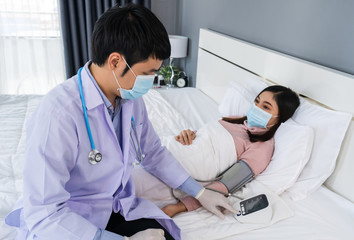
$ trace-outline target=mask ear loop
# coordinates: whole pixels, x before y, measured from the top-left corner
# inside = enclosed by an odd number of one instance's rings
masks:
[[[137,76],[134,72],[126,61],[124,57],[122,55],[122,58],[130,70],[134,75],[136,78]]]
[[[269,126],[266,126],[267,129],[269,130],[269,129],[279,123],[276,123]],[[270,118],[275,117],[279,117],[279,115],[275,116],[273,116]]]
[[[119,87],[118,89],[117,87],[117,91],[119,91],[119,89],[122,89],[118,81],[115,73],[113,69],[112,72],[114,76],[116,82]]]
[[[128,67],[135,77],[136,78],[137,76],[136,75],[129,65],[126,61],[124,57],[122,55],[122,59],[123,59],[125,63]],[[115,73],[113,69],[112,72],[114,76],[116,82],[119,87],[117,90],[118,92],[120,88],[121,90],[122,88],[118,81]]]

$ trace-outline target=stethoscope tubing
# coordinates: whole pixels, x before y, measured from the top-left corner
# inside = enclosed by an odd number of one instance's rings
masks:
[[[210,182],[210,183],[204,186],[205,189],[219,193],[225,196],[226,197],[231,197],[241,200],[243,200],[244,199],[234,194],[229,192],[225,192],[210,188],[207,186],[211,185],[214,180],[204,181],[206,180],[200,181],[201,180],[197,180],[195,181],[206,182]],[[178,201],[180,200],[174,193],[174,189],[172,188],[170,188],[170,192],[173,198]],[[215,179],[217,179],[216,177]]]
[[[89,137],[92,150],[96,149],[95,148],[95,145],[93,139],[88,118],[85,101],[83,91],[81,75],[81,72],[83,68],[82,67],[79,69],[78,76],[79,91],[82,104],[82,105],[84,116],[85,121],[87,130]]]
[[[84,117],[87,131],[89,138],[92,151],[90,152],[89,156],[92,154],[94,155],[93,159],[96,159],[96,154],[100,154],[101,157],[101,153],[95,148],[94,140],[93,139],[89,122],[87,112],[83,91],[81,73],[84,67],[81,67],[78,72],[78,81],[80,98],[81,100]],[[132,115],[131,122],[131,129],[133,129],[138,148],[133,140],[132,131],[130,131],[130,136],[136,153],[138,164],[141,164],[145,156],[142,152],[139,139],[138,138],[135,121],[133,117]],[[89,157],[89,162],[92,164],[95,164],[101,160],[91,160],[91,157]]]
[[[143,160],[144,156],[142,153],[141,146],[141,145],[138,138],[137,133],[135,121],[132,115],[131,121],[131,125],[133,126],[131,126],[134,132],[135,138],[137,141],[138,148],[137,148],[135,143],[133,139],[133,137],[131,132],[130,130],[130,135],[136,154],[138,159],[136,160],[138,160],[138,164],[141,164]]]

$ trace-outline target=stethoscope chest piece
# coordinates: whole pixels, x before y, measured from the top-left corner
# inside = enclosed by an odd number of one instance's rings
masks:
[[[90,151],[89,156],[89,162],[93,165],[97,164],[98,163],[102,160],[102,154],[96,149],[92,149],[94,150]]]
[[[82,85],[81,72],[83,68],[80,68],[78,72],[78,85],[79,89],[80,97],[82,104],[83,113],[87,130],[88,135],[90,140],[91,148],[92,149],[89,154],[89,163],[93,165],[97,164],[98,163],[102,160],[102,155],[95,147],[91,131],[87,113],[85,100],[84,97]],[[131,122],[131,128],[130,135],[137,157],[137,164],[135,165],[140,165],[142,162],[146,154],[142,154],[140,143],[137,132],[135,122],[133,117],[132,115]],[[135,143],[133,139],[133,135],[135,135],[136,143]],[[133,134],[132,132],[133,129]]]

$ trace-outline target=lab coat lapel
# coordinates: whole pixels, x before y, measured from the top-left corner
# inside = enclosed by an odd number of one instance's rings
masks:
[[[88,68],[87,63],[81,73],[81,74],[83,89],[84,98],[85,98],[86,107],[88,111],[100,105],[104,105],[104,103],[96,87],[93,83],[92,81],[95,81],[91,75],[90,76]]]
[[[85,97],[86,107],[88,112],[93,109],[97,107],[101,107],[104,108],[105,118],[106,124],[109,126],[111,134],[113,134],[113,138],[115,142],[116,148],[119,154],[122,154],[118,140],[112,121],[100,94],[99,93],[96,87],[92,82],[92,80],[93,76],[89,73],[88,66],[88,62],[85,66],[85,67],[81,73],[82,75],[83,92]]]

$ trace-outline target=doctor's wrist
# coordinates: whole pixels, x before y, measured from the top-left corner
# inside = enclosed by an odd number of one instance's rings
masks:
[[[203,189],[203,186],[198,182],[191,177],[189,177],[182,185],[177,188],[180,190],[181,190],[187,194],[194,197]]]

